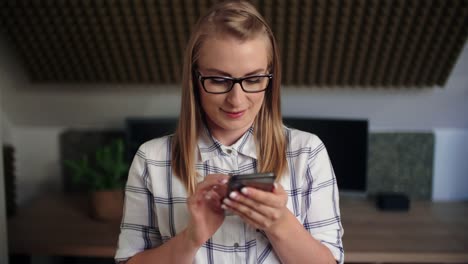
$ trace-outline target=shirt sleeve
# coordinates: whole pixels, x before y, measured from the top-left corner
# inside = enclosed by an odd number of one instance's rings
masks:
[[[342,242],[343,229],[341,222],[339,203],[339,196],[336,179],[330,159],[323,143],[316,136],[313,141],[319,143],[314,145],[308,159],[308,167],[304,183],[303,189],[307,190],[303,196],[305,208],[305,217],[303,225],[312,235],[316,239],[329,249],[339,264],[344,262],[344,254]]]
[[[144,145],[142,145],[136,154],[130,168],[128,178],[125,189],[125,196],[123,214],[115,259],[117,263],[125,261],[136,254],[147,249],[156,247],[162,244],[161,237],[157,224],[154,203],[153,195],[148,186],[151,186],[151,179],[149,175],[146,156],[144,149]]]

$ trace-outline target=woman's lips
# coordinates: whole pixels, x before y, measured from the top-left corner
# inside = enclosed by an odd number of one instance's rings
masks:
[[[236,118],[240,118],[245,112],[245,110],[243,111],[229,111],[223,110],[223,112],[225,112],[227,116],[234,119]]]

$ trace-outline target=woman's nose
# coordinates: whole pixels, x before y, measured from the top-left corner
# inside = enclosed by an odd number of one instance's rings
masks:
[[[237,104],[242,101],[243,97],[245,96],[245,92],[243,91],[240,83],[236,83],[228,93],[227,99],[232,105]]]

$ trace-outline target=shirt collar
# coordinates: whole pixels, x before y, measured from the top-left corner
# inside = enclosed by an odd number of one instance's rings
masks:
[[[253,132],[253,126],[246,131],[242,137],[238,139],[235,143],[230,146],[225,146],[222,144],[212,136],[207,127],[204,127],[199,137],[198,142],[198,147],[201,160],[203,162],[212,158],[219,156],[239,155],[239,154],[253,158],[257,159],[256,147]]]

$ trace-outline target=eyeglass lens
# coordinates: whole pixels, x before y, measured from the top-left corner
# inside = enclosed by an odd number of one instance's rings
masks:
[[[204,84],[205,89],[209,92],[219,93],[226,92],[230,90],[234,84],[234,81],[230,79],[218,77],[211,77],[205,79]],[[241,82],[241,85],[244,90],[249,92],[253,92],[265,90],[268,86],[269,78],[268,76],[254,76],[243,79]]]

